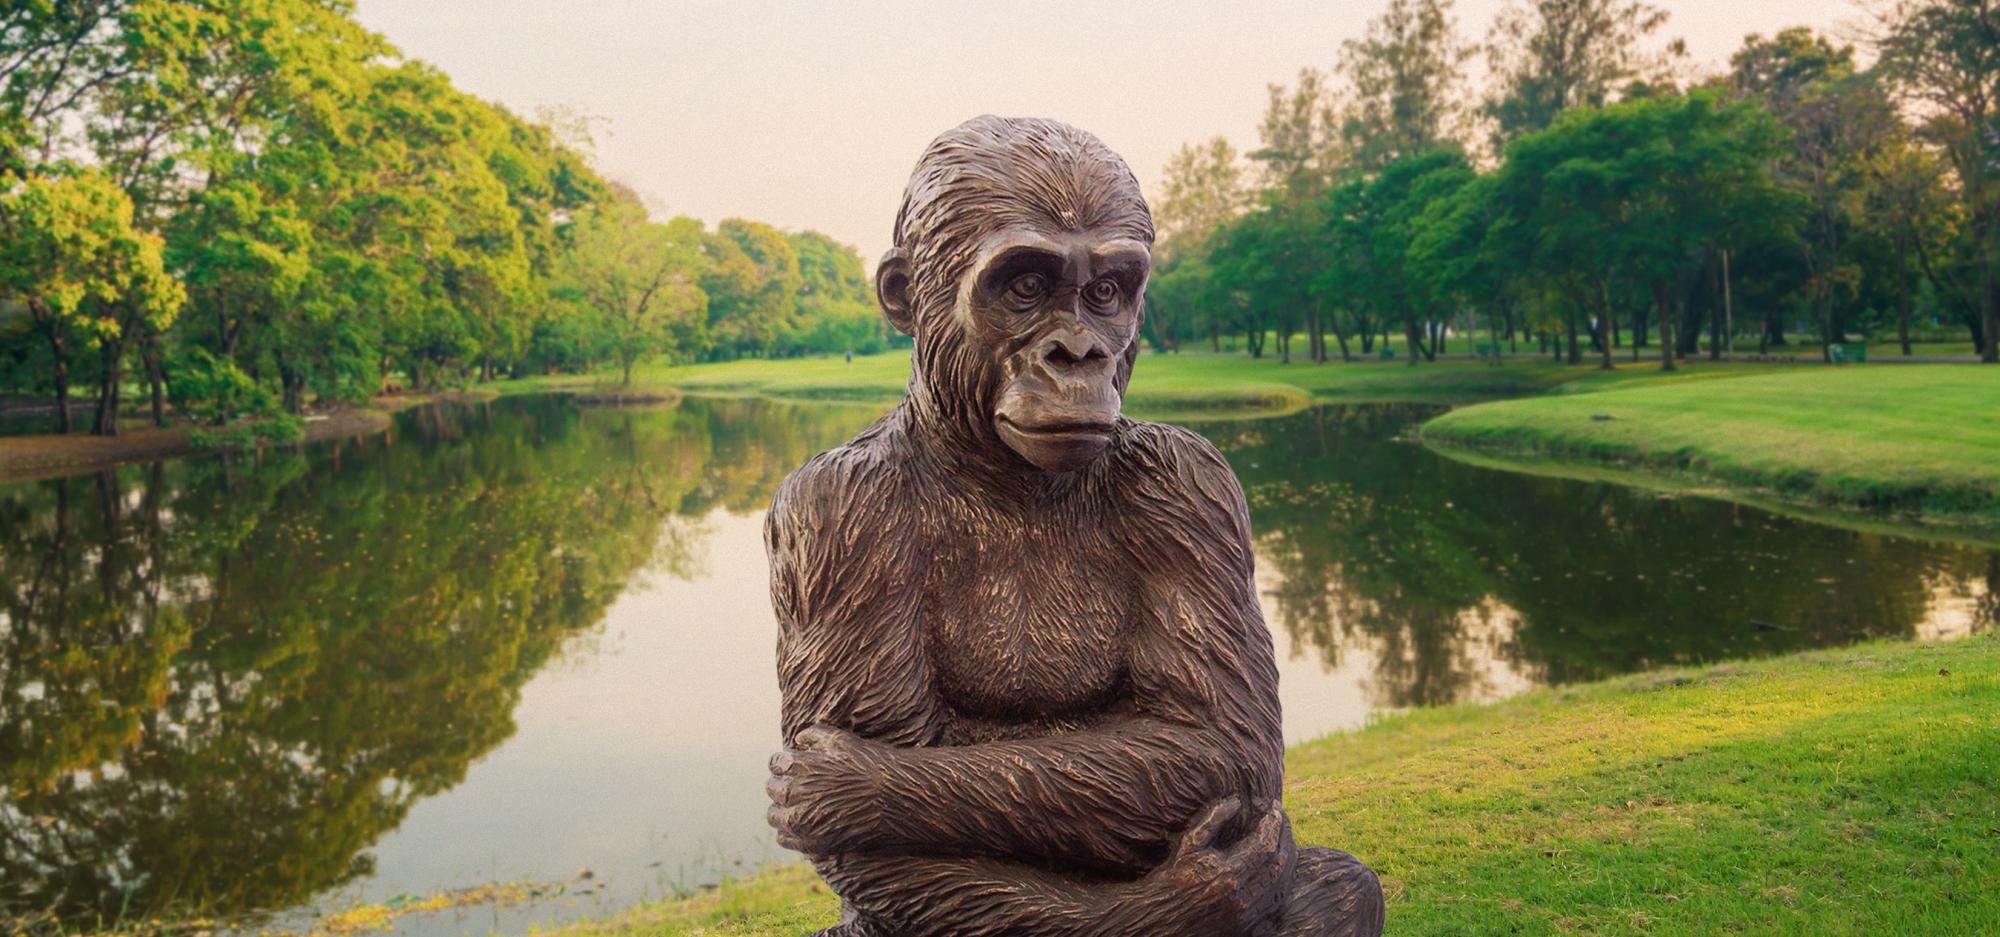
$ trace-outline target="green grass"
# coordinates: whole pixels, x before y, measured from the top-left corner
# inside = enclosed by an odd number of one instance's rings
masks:
[[[1356,853],[1382,876],[1389,899],[1389,931],[1396,934],[1972,934],[2000,918],[2000,734],[2000,636],[1989,634],[1943,644],[1877,643],[1755,662],[1643,675],[1572,688],[1537,691],[1493,705],[1418,710],[1290,751],[1286,799],[1301,842],[1332,844]],[[790,867],[687,900],[649,904],[612,920],[576,925],[564,937],[676,937],[680,935],[796,935],[835,920],[835,900],[807,871]]]
[[[1687,378],[1584,395],[1560,395],[1488,403],[1456,410],[1424,425],[1424,440],[1524,457],[1603,462],[1655,473],[1688,486],[1719,485],[1815,504],[1885,509],[1983,526],[2000,519],[2000,368],[1939,366],[1813,368],[1772,372],[1721,381]]]
[[[1443,359],[1410,367],[1404,362],[1334,362],[1318,365],[1299,359],[1289,364],[1239,354],[1145,354],[1138,360],[1127,404],[1138,415],[1161,416],[1223,409],[1250,412],[1288,412],[1321,400],[1413,401],[1460,402],[1541,393],[1576,382],[1595,385],[1607,382],[1646,383],[1663,379],[1654,363],[1624,363],[1614,372],[1599,372],[1594,361],[1575,366],[1558,365],[1545,359],[1512,359],[1498,367],[1468,359]],[[855,358],[851,366],[838,357],[742,360],[707,364],[642,366],[634,371],[634,388],[668,387],[699,394],[740,394],[803,399],[890,402],[902,395],[908,380],[909,354],[901,351]],[[612,371],[583,376],[558,376],[506,382],[500,385],[508,393],[602,387],[618,379]],[[1699,362],[1680,373],[1682,380],[1756,373],[1786,366]]]

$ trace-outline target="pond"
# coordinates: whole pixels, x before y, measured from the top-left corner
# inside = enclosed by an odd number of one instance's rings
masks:
[[[777,698],[761,536],[762,509],[786,472],[868,424],[875,408],[702,398],[647,408],[592,408],[555,396],[417,408],[377,437],[249,456],[197,458],[0,487],[0,924],[51,911],[69,929],[159,913],[277,912],[250,927],[304,927],[312,913],[495,882],[556,883],[560,894],[506,907],[483,905],[401,918],[408,934],[511,933],[682,891],[783,857],[763,824],[763,763],[777,742]],[[1399,708],[1473,700],[1664,665],[1768,654],[1877,637],[1938,638],[1991,629],[2000,615],[2000,551],[1826,527],[1737,505],[1472,468],[1406,441],[1433,407],[1327,406],[1284,417],[1196,422],[1241,474],[1253,515],[1265,615],[1279,645],[1287,738],[1298,742]]]

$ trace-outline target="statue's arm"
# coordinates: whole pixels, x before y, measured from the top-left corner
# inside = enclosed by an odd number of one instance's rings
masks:
[[[864,453],[836,449],[808,463],[781,486],[766,520],[765,536],[774,611],[779,631],[777,652],[784,748],[795,749],[800,732],[810,726],[833,727],[893,746],[921,745],[935,736],[938,708],[932,695],[932,672],[923,654],[912,608],[911,580],[917,561],[882,475],[891,470]]]
[[[1203,444],[1133,479],[1132,529],[1156,531],[1132,559],[1135,568],[1174,570],[1174,575],[1151,577],[1145,628],[1135,636],[1127,681],[1131,704],[1088,729],[1029,739],[966,746],[894,749],[822,727],[801,735],[802,751],[778,757],[774,787],[801,791],[866,790],[880,807],[881,827],[829,843],[839,851],[1007,857],[1067,864],[1113,873],[1139,874],[1160,862],[1174,836],[1207,806],[1229,797],[1272,802],[1280,796],[1282,748],[1270,638],[1255,601],[1249,541],[1241,494],[1224,462]]]
[[[999,859],[853,854],[823,858],[815,863],[822,878],[856,910],[888,926],[899,937],[1001,937],[1025,933],[1045,937],[1260,937],[1276,929],[1292,875],[1293,850],[1288,822],[1275,805],[1246,820],[1238,815],[1242,803],[1233,800],[1207,810],[1178,838],[1168,859],[1144,877],[1128,881],[1092,881]],[[1231,842],[1223,842],[1227,829],[1245,820],[1250,831]]]

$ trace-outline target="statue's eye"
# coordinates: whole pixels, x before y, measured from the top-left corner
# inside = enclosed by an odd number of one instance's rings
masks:
[[[1027,306],[1037,303],[1044,298],[1048,290],[1048,280],[1043,274],[1029,273],[1015,278],[1008,286],[1008,298],[1018,305]]]
[[[1090,305],[1104,311],[1108,311],[1118,298],[1119,288],[1115,281],[1109,278],[1101,278],[1090,283],[1085,289],[1085,298]]]

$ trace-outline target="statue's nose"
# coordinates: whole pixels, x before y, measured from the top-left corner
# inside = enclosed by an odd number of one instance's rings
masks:
[[[1041,357],[1053,372],[1063,373],[1087,364],[1095,364],[1108,358],[1108,354],[1092,336],[1070,329],[1060,329],[1043,341],[1041,348]]]

